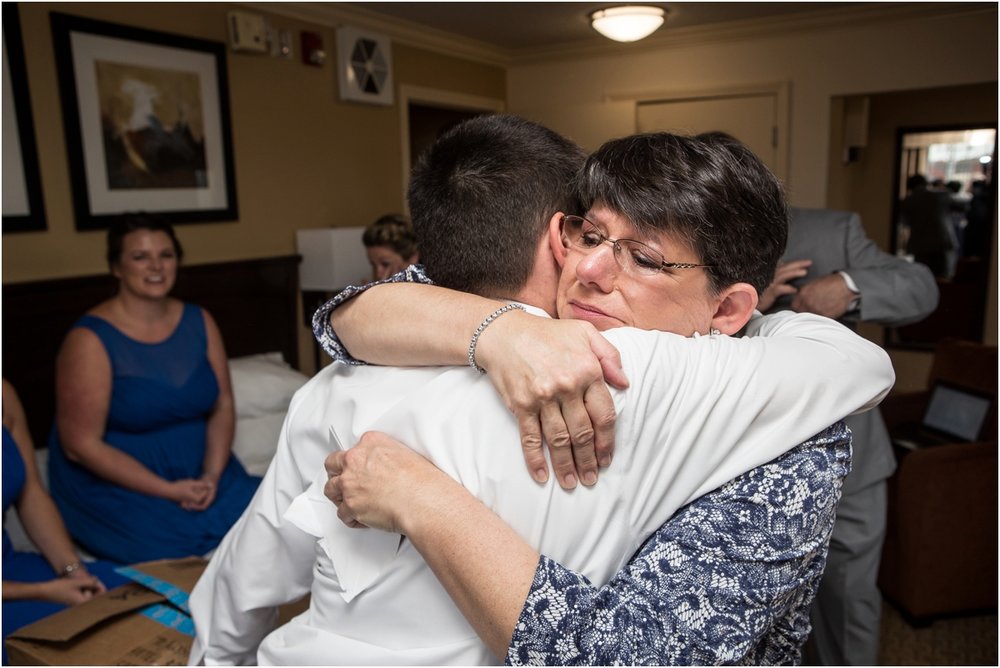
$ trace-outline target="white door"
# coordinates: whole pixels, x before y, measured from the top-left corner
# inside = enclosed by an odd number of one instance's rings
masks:
[[[711,131],[723,131],[737,138],[745,144],[779,177],[783,176],[778,144],[778,95],[771,93],[667,100],[641,101],[637,103],[637,128],[639,132],[668,131],[686,134],[695,134]]]

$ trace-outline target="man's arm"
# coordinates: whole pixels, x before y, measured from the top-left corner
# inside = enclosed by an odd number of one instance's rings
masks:
[[[295,454],[289,446],[290,426],[297,403],[294,398],[281,432],[275,457],[250,504],[216,550],[190,597],[190,606],[197,633],[189,659],[190,664],[256,665],[258,644],[277,624],[279,606],[299,599],[310,590],[316,540],[283,520],[284,512],[294,498],[306,488],[295,461]]]
[[[939,292],[933,274],[925,265],[914,263],[882,251],[865,233],[858,215],[852,214],[849,223],[846,243],[847,253],[847,266],[842,269],[853,279],[860,291],[860,320],[886,326],[900,326],[920,320],[934,311],[938,303]]]
[[[630,464],[641,460],[643,469],[635,492],[645,505],[664,504],[675,509],[746,471],[772,459],[843,417],[875,407],[892,386],[895,377],[886,351],[833,320],[814,315],[784,312],[767,316],[756,315],[747,326],[748,337],[711,336],[687,337],[620,327],[604,333],[619,348],[631,388],[615,395],[620,416],[617,437],[620,443],[629,444]]]

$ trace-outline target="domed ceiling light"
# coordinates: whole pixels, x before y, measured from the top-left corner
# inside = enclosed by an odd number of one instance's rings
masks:
[[[592,27],[598,32],[610,39],[621,42],[632,42],[645,38],[659,28],[664,22],[666,13],[663,8],[645,5],[625,5],[594,11],[590,16]]]

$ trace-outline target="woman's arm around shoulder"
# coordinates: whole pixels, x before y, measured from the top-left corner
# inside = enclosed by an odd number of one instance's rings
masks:
[[[382,282],[349,288],[319,309],[314,319],[314,332],[325,349],[338,360],[351,361],[350,354],[373,363],[404,365],[475,365],[486,371],[502,399],[518,420],[526,465],[534,478],[543,483],[549,474],[543,448],[548,447],[554,473],[563,487],[574,488],[578,479],[589,485],[596,483],[598,466],[609,466],[614,448],[614,407],[604,379],[617,387],[627,387],[617,351],[587,323],[537,318],[515,310],[502,312],[505,302],[433,286],[420,269],[413,267]]]

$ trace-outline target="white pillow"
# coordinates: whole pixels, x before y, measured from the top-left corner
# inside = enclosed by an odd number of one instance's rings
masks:
[[[230,359],[229,367],[233,390],[237,418],[250,418],[285,412],[295,392],[308,380],[307,376],[292,368],[285,362],[279,352],[275,352]]]
[[[251,475],[264,476],[275,452],[286,412],[281,412],[250,418],[237,419],[232,449],[233,454]]]

